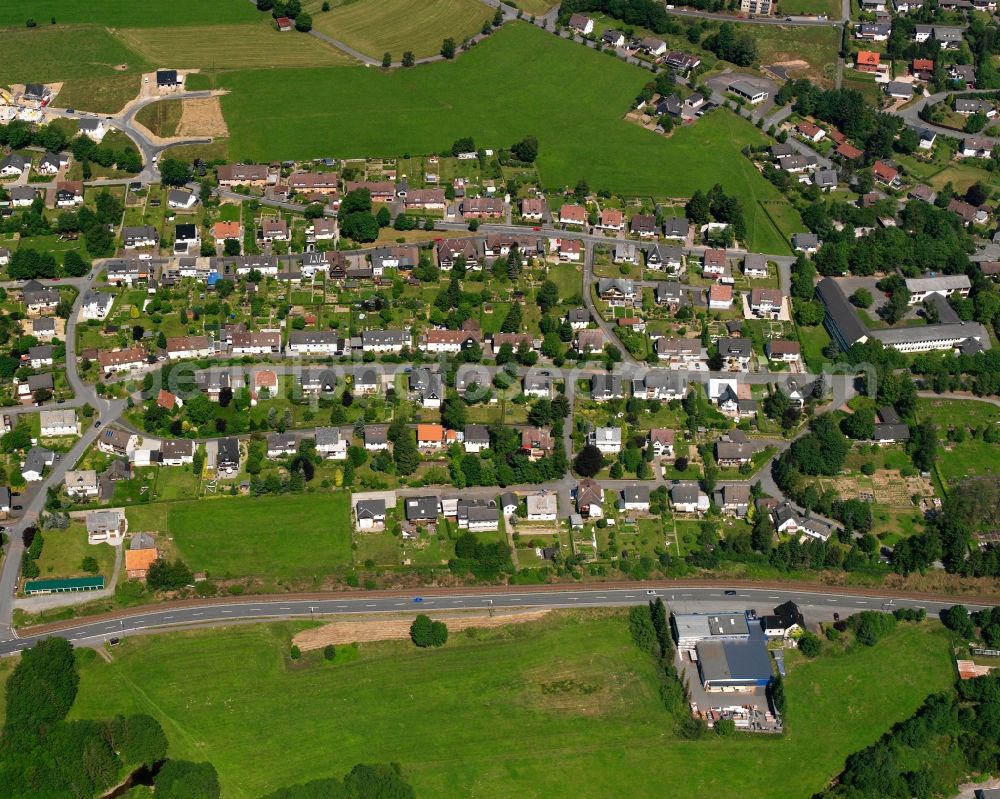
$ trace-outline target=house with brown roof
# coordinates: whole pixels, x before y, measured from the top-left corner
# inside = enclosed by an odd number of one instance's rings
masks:
[[[586,225],[588,217],[587,210],[583,206],[574,204],[565,204],[560,208],[559,215],[559,220],[560,224],[577,225],[581,226]]]
[[[650,432],[649,442],[655,457],[672,457],[674,453],[674,441],[675,437],[673,429],[663,428],[653,428]]]
[[[727,254],[724,249],[714,249],[710,248],[705,250],[703,257],[703,265],[702,276],[715,278],[724,275],[729,268]]]
[[[604,492],[599,483],[589,478],[584,478],[578,484],[576,491],[576,497],[577,511],[583,516],[591,518],[599,518],[603,516],[603,510]]]
[[[444,211],[447,206],[447,200],[443,190],[434,188],[427,189],[409,189],[403,199],[405,210],[425,210]]]
[[[101,350],[98,354],[98,362],[103,372],[117,371],[122,372],[143,366],[147,361],[147,354],[145,349],[139,346],[135,346],[125,349]]]
[[[135,580],[145,581],[150,567],[159,557],[158,550],[155,547],[146,549],[128,549],[125,553],[125,566],[128,579]]]
[[[616,232],[620,232],[624,227],[624,215],[622,210],[610,208],[601,210],[598,226],[602,229]]]
[[[427,450],[439,450],[445,447],[449,443],[445,428],[439,424],[418,424],[416,427],[416,436],[418,449]],[[454,431],[447,431],[452,434],[452,438],[454,441]]]
[[[261,234],[262,238],[265,242],[280,241],[288,241],[289,237],[289,231],[287,222],[281,218],[269,218],[263,220],[261,226]]]
[[[243,229],[241,223],[236,221],[216,221],[213,226],[213,236],[216,241],[222,241],[226,239],[233,239],[242,242],[243,236]]]
[[[296,172],[289,176],[287,182],[289,190],[300,193],[311,193],[325,195],[335,193],[339,190],[339,174],[335,172]]]
[[[554,448],[554,444],[550,429],[537,427],[524,427],[521,432],[521,449],[526,452],[531,460],[535,461],[552,453]]]
[[[839,145],[835,151],[835,153],[843,159],[851,161],[862,157],[864,152],[850,143],[845,141]]]
[[[872,168],[872,173],[876,182],[886,186],[893,187],[899,185],[899,173],[897,169],[886,162],[881,160],[875,162]]]
[[[461,212],[464,219],[493,219],[504,218],[506,211],[503,199],[499,197],[476,197],[464,200],[461,204]]]
[[[541,221],[543,217],[545,208],[544,201],[540,198],[525,198],[520,201],[520,214],[522,218],[534,221]]]
[[[855,58],[855,69],[861,72],[873,74],[879,72],[880,62],[880,53],[872,51],[860,51]]]
[[[824,138],[826,133],[822,128],[810,122],[803,122],[798,125],[796,129],[798,133],[809,141],[814,143],[818,142]]]
[[[603,331],[599,329],[583,329],[577,331],[575,346],[579,352],[600,352],[603,348],[605,344],[605,339]]]
[[[733,286],[724,284],[714,284],[709,288],[708,295],[708,300],[709,308],[713,310],[725,310],[731,308],[733,301]]]
[[[751,312],[757,315],[762,316],[778,313],[782,308],[784,298],[784,294],[780,289],[760,288],[753,288],[751,291],[750,302],[750,308]]]
[[[238,185],[243,185],[259,187],[266,185],[268,178],[268,168],[264,165],[236,164],[226,164],[217,167],[218,184],[222,187],[230,187]]]
[[[801,356],[801,346],[798,341],[790,340],[778,339],[768,341],[765,347],[767,356],[770,360],[786,362],[797,362]]]

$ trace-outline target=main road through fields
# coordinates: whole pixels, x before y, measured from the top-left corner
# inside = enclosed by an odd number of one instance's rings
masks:
[[[987,606],[964,599],[922,598],[918,596],[819,587],[796,589],[727,585],[646,584],[584,588],[573,586],[459,592],[389,592],[322,595],[315,598],[269,596],[236,601],[187,602],[90,619],[85,618],[49,625],[20,637],[8,637],[0,641],[0,655],[9,655],[29,647],[42,638],[55,634],[83,646],[94,646],[115,637],[181,627],[214,626],[250,621],[263,621],[296,618],[315,619],[333,615],[459,611],[478,611],[553,608],[629,606],[661,596],[673,612],[741,611],[753,607],[760,614],[770,613],[775,606],[790,599],[800,606],[809,625],[832,618],[834,613],[847,614],[864,610],[889,610],[899,607],[924,608],[930,616],[960,601],[972,610]]]

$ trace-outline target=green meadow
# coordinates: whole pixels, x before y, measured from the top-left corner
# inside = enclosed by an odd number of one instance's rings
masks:
[[[526,24],[509,24],[455,61],[387,72],[361,67],[237,71],[220,73],[217,84],[232,91],[221,101],[230,132],[230,157],[264,161],[283,158],[394,156],[445,151],[457,137],[472,136],[480,147],[506,147],[526,135],[536,135],[540,143],[538,170],[546,189],[558,189],[586,178],[592,189],[607,189],[633,196],[684,197],[719,182],[742,198],[754,248],[786,253],[787,245],[758,202],[783,200],[740,153],[744,145],[764,142],[763,133],[728,112],[716,112],[666,139],[623,121],[631,102],[650,75],[607,55],[566,42]]]
[[[307,623],[244,626],[128,638],[114,650],[112,662],[84,658],[79,694],[70,717],[104,718],[117,713],[148,712],[160,720],[170,740],[169,756],[212,761],[218,769],[225,799],[253,799],[285,785],[345,772],[357,762],[398,762],[420,797],[474,796],[478,799],[611,797],[693,799],[710,796],[752,799],[801,799],[823,788],[842,767],[846,755],[874,741],[894,723],[909,716],[929,693],[947,688],[953,678],[946,637],[941,626],[904,626],[876,646],[805,662],[793,655],[789,660],[787,730],[784,736],[710,736],[698,741],[679,741],[658,697],[653,662],[630,642],[624,614],[616,611],[554,612],[541,621],[473,634],[454,634],[440,651],[416,650],[407,640],[343,647],[332,664],[316,653],[294,663],[288,657],[291,636]]]

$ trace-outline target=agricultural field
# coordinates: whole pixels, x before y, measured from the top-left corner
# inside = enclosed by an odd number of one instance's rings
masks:
[[[117,27],[160,27],[167,19],[171,25],[199,26],[225,22],[232,23],[258,20],[262,14],[244,0],[214,0],[210,4],[200,0],[145,0],[138,2],[131,0],[102,0],[96,3],[91,0],[32,0],[31,4],[7,3],[0,5],[0,26],[24,27],[26,20],[31,16],[42,26],[48,26],[53,19],[58,25],[84,23]]]
[[[288,784],[343,772],[358,762],[398,762],[419,796],[542,797],[663,796],[663,774],[670,774],[670,796],[680,799],[730,794],[734,783],[746,799],[799,799],[820,790],[842,766],[846,755],[874,741],[895,722],[909,716],[929,693],[944,689],[954,679],[942,628],[904,626],[876,646],[806,661],[789,657],[787,732],[780,740],[762,736],[710,737],[697,742],[678,741],[657,696],[654,664],[631,643],[621,611],[556,612],[537,622],[452,637],[441,651],[418,651],[407,640],[348,647],[332,663],[312,655],[294,663],[286,657],[291,636],[307,624],[259,625],[128,638],[116,649],[112,663],[96,657],[81,664],[81,687],[70,718],[107,718],[109,714],[144,712],[159,718],[170,741],[170,756],[215,762],[226,799],[254,797]],[[553,757],[577,758],[586,752],[587,768],[552,769]],[[774,761],[799,764],[777,780],[759,764]],[[892,680],[873,680],[873,673],[893,674]]]
[[[105,29],[87,25],[59,26],[3,31],[3,57],[0,61],[0,85],[30,82],[65,82],[58,98],[58,105],[80,107],[90,111],[113,112],[138,93],[141,73],[151,68],[150,64]]]
[[[264,576],[278,580],[328,574],[352,562],[349,499],[347,493],[206,499],[127,509],[131,530],[170,534],[176,552],[193,570],[206,571],[214,578]]]
[[[221,100],[230,132],[230,157],[265,161],[277,158],[384,156],[442,151],[460,136],[473,135],[480,146],[504,146],[530,133],[540,139],[539,172],[543,185],[556,190],[585,178],[593,188],[651,197],[685,196],[719,182],[743,201],[753,249],[787,252],[783,238],[758,205],[758,200],[781,200],[781,194],[740,154],[744,145],[763,142],[763,134],[729,112],[717,112],[677,132],[668,140],[626,123],[622,117],[648,77],[644,72],[591,50],[569,44],[526,24],[509,24],[457,60],[388,73],[362,68],[232,72],[219,75],[219,85],[232,91]],[[393,125],[371,125],[368,119],[391,109]],[[517,114],[496,113],[500,106],[519,109]],[[261,117],[262,105],[274,111]]]
[[[379,61],[384,52],[391,52],[394,61],[399,61],[404,51],[412,51],[417,58],[438,54],[444,38],[452,37],[457,44],[479,33],[485,21],[492,19],[494,10],[480,0],[431,0],[420,4],[418,12],[408,0],[355,0],[334,5],[330,12],[321,12],[321,3],[314,2],[306,7],[313,16],[314,28]]]
[[[215,25],[193,28],[187,26],[119,29],[118,34],[127,45],[153,63],[170,65],[177,68],[196,68],[208,70],[241,69],[260,66],[264,62],[269,68],[338,66],[357,63],[346,54],[314,37],[295,33],[278,33],[269,15],[260,14],[254,23]]]

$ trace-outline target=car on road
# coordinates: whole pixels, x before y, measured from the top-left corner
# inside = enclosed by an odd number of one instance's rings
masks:
[[[119,644],[120,642],[120,638],[118,637],[113,637],[108,640],[109,645],[110,645],[114,646]]]
[[[658,591],[650,589],[652,590],[647,590],[646,593],[648,595],[657,595],[657,592]]]
[[[836,611],[833,615],[834,622],[835,621],[839,621],[840,619],[840,614],[837,612]]]
[[[65,399],[59,399],[58,401],[57,399],[57,404],[63,404],[65,403]]]
[[[12,508],[14,510],[23,510],[23,506],[19,505],[13,505]]]
[[[101,421],[99,420],[95,422],[95,429],[100,427],[101,425]]]
[[[71,108],[67,108],[66,111],[67,114],[73,114],[75,113],[75,109]]]
[[[738,593],[734,590],[727,590],[723,593],[727,596],[736,596],[737,594]]]
[[[414,603],[421,603],[423,602],[423,598],[421,597],[414,597],[413,600]]]
[[[53,282],[58,282],[62,279],[58,277],[54,277],[50,279]]]

